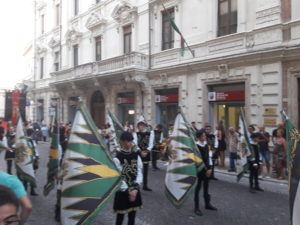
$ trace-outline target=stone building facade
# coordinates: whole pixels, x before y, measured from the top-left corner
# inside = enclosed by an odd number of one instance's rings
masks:
[[[200,128],[207,122],[214,126],[221,120],[227,128],[231,126],[237,127],[240,107],[244,107],[248,122],[257,125],[265,125],[270,130],[281,120],[280,111],[283,107],[295,122],[299,124],[299,97],[298,90],[300,74],[299,60],[300,52],[300,14],[296,12],[300,5],[299,0],[120,0],[53,0],[49,1],[38,1],[36,5],[36,34],[34,43],[35,61],[35,75],[30,90],[30,96],[36,107],[33,120],[42,120],[49,122],[57,108],[60,120],[65,122],[72,121],[76,108],[78,97],[86,103],[98,126],[104,124],[107,109],[114,112],[122,122],[127,121],[135,122],[142,113],[150,124],[162,123],[165,127],[174,120],[179,105],[190,121],[195,121]],[[180,51],[181,42],[180,35],[173,31],[168,21],[168,16],[172,17],[192,50],[191,53],[186,47],[183,56]]]

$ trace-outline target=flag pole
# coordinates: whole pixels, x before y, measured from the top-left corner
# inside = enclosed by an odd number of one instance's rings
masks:
[[[164,9],[164,10],[168,17],[172,27],[173,27],[173,28],[180,36],[183,41],[186,45],[191,54],[192,54],[193,58],[195,57],[195,54],[193,50],[192,50],[183,36],[181,32],[175,24],[175,23],[173,19],[171,17],[168,11],[165,7],[163,3],[162,4],[162,5]],[[174,24],[171,23],[172,21]],[[175,25],[176,29],[174,27]],[[184,51],[184,48],[183,49]]]

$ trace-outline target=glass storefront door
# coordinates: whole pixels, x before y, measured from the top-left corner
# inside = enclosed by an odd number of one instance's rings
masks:
[[[217,122],[222,122],[227,133],[229,127],[234,127],[237,131],[239,128],[239,119],[241,107],[245,106],[242,104],[230,104],[226,103],[228,104],[217,104],[216,111],[217,109]]]

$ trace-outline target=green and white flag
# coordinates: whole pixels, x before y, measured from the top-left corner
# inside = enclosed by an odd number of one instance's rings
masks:
[[[47,183],[44,187],[44,194],[46,197],[55,186],[56,178],[56,177],[59,172],[60,168],[60,163],[62,152],[62,150],[59,139],[60,137],[59,131],[59,127],[57,122],[56,119],[53,125],[51,143],[49,151],[49,160],[47,165],[48,169],[47,176]]]
[[[121,134],[125,131],[124,128],[115,116],[114,114],[109,111],[108,112],[108,121],[111,126],[110,129],[110,136],[111,134],[110,141],[110,151],[113,156],[116,152],[116,151],[120,151],[121,147],[119,142]]]
[[[179,113],[176,118],[174,126],[174,130],[171,137],[171,156],[169,162],[165,179],[165,191],[167,197],[176,208],[180,208],[187,199],[189,195],[193,192],[195,187],[197,183],[197,173],[202,170],[205,166],[200,153],[193,137],[190,131],[188,124],[183,115]]]
[[[251,157],[252,153],[252,147],[250,143],[249,133],[247,127],[244,114],[243,111],[243,109],[241,107],[240,113],[239,124],[240,132],[241,136],[239,145],[238,160],[239,164],[237,166],[237,181],[239,182],[242,177],[243,177],[244,173],[248,171],[248,158]]]
[[[105,144],[85,106],[80,102],[78,108],[72,127],[70,137],[63,164],[63,180],[61,204],[62,222],[63,225],[86,225],[90,224],[118,189],[121,179],[120,173],[107,150]]]
[[[286,133],[287,145],[287,165],[289,177],[288,181],[289,187],[289,194],[290,216],[290,225],[300,225],[300,213],[299,215],[300,207],[300,135],[299,131],[295,128],[289,119],[283,111],[282,115],[285,122]]]
[[[16,168],[19,175],[21,179],[30,183],[31,185],[36,186],[35,173],[34,175],[33,163],[35,155],[34,149],[29,146],[31,146],[29,143],[28,139],[25,135],[23,124],[21,117],[19,117],[16,130],[16,150],[15,148],[16,156]]]

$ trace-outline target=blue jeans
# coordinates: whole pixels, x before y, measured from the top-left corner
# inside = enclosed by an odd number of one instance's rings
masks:
[[[237,158],[237,153],[235,152],[230,152],[230,170],[232,170],[236,171],[235,162],[235,161]]]

